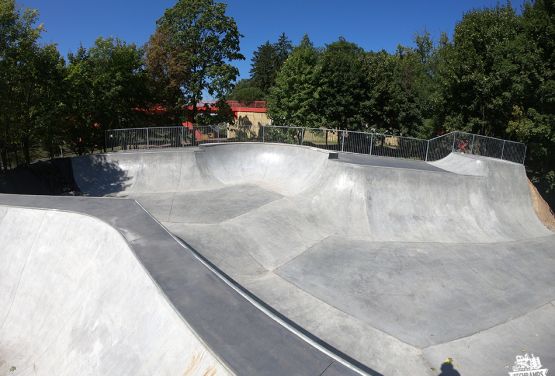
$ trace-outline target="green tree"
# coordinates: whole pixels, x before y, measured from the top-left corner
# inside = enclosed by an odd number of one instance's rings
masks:
[[[229,93],[238,74],[238,69],[229,63],[234,60],[244,59],[239,49],[240,34],[233,18],[226,15],[226,5],[212,0],[180,0],[171,8],[167,9],[162,17],[157,22],[157,27],[147,46],[147,65],[153,77],[161,86],[168,85],[168,94],[174,96],[180,91],[180,95],[167,99],[167,103],[175,108],[183,104],[192,106],[191,120],[195,121],[198,103],[202,100],[204,90],[210,95],[219,98],[225,97]]]
[[[19,129],[22,150],[26,164],[31,163],[31,149],[44,149],[48,151],[50,157],[54,158],[55,144],[59,144],[63,135],[63,129],[60,120],[65,110],[65,91],[64,78],[66,73],[65,62],[58,51],[55,45],[47,45],[43,47],[35,46],[28,57],[25,69],[21,69],[19,78],[20,88],[18,95],[20,99],[18,111],[21,119]]]
[[[268,112],[275,124],[282,125],[293,125],[307,127],[320,126],[321,120],[317,106],[318,91],[319,63],[320,54],[306,35],[305,35],[299,46],[295,48],[280,70],[276,78],[275,86],[271,88],[268,100]]]
[[[528,144],[527,166],[532,180],[538,187],[552,207],[555,205],[555,2],[551,0],[538,0],[525,3],[522,16],[523,32],[520,36],[519,43],[527,46],[527,60],[531,61],[534,68],[523,73],[531,85],[519,101],[513,104],[511,116],[507,129],[508,134]]]
[[[197,124],[203,126],[226,125],[234,122],[234,117],[233,112],[231,108],[225,100],[221,99],[213,103],[206,103],[202,109],[197,116]]]
[[[361,113],[365,122],[370,128],[380,132],[387,132],[398,131],[398,107],[395,102],[398,96],[399,87],[395,76],[396,72],[397,58],[384,51],[375,53],[371,52],[366,55],[365,60],[365,68],[367,76],[368,88],[368,97],[361,102]]]
[[[361,114],[361,103],[365,101],[368,95],[368,90],[364,66],[364,50],[353,43],[348,42],[343,37],[336,42],[328,45],[321,56],[319,73],[318,110],[322,115],[326,126],[354,130],[359,130],[363,128],[363,120]]]
[[[11,165],[9,154],[13,154],[16,164],[19,164],[18,150],[22,150],[25,163],[31,163],[31,149],[40,142],[39,136],[41,128],[52,126],[52,122],[59,109],[59,97],[62,80],[64,63],[54,45],[40,46],[38,40],[43,30],[43,25],[37,25],[38,17],[38,11],[31,9],[18,10],[14,0],[0,0],[0,156],[4,170]]]
[[[258,86],[254,84],[252,80],[246,79],[238,81],[228,98],[234,100],[246,103],[250,103],[257,100],[261,100],[265,98],[265,94]]]
[[[69,94],[67,100],[70,143],[78,153],[83,153],[88,150],[93,150],[103,144],[103,132],[108,129],[136,126],[137,109],[145,108],[148,104],[149,95],[147,77],[144,67],[142,50],[138,48],[133,44],[128,44],[116,38],[98,38],[94,46],[89,49],[82,47],[74,54],[69,54],[68,72],[66,80]]]
[[[252,84],[257,87],[263,92],[265,97],[268,93],[270,88],[274,85],[277,74],[292,51],[292,46],[291,42],[287,37],[285,33],[282,33],[275,44],[268,41],[258,47],[254,53],[251,62],[251,69],[250,71]]]
[[[522,101],[537,84],[535,55],[530,49],[530,44],[521,42],[522,22],[509,5],[468,12],[456,26],[453,41],[442,48],[442,64],[439,70],[442,102],[437,109],[442,122],[447,130],[464,130],[489,135],[504,136],[514,105]]]
[[[265,94],[267,93],[270,88],[274,84],[277,72],[279,69],[278,54],[275,45],[268,41],[256,49],[253,54],[250,73],[252,83],[257,87]]]
[[[284,32],[279,37],[277,42],[274,45],[277,55],[277,64],[279,70],[293,50],[293,46],[291,41]]]

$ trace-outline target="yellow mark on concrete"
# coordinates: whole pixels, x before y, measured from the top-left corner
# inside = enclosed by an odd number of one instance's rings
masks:
[[[204,369],[207,365],[202,364],[205,357],[205,351],[201,351],[199,352],[195,352],[189,360],[184,371],[183,376],[192,376],[196,375],[211,376],[215,376],[217,373],[216,369],[213,365],[209,365],[208,368]]]

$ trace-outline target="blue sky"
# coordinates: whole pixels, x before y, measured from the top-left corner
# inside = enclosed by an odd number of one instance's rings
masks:
[[[422,1],[326,0],[276,0],[270,1],[231,0],[225,1],[228,5],[228,14],[234,17],[242,34],[241,49],[247,60],[236,63],[240,70],[242,79],[248,77],[252,52],[266,40],[275,41],[281,32],[285,32],[295,43],[307,32],[315,44],[321,46],[331,42],[342,36],[368,50],[385,50],[394,51],[398,44],[410,45],[416,32],[428,30],[436,40],[443,30],[450,35],[456,23],[460,20],[464,12],[472,9],[495,6],[498,0],[440,0]],[[115,37],[140,45],[144,44],[155,29],[155,21],[163,14],[164,10],[174,4],[173,0],[19,0],[17,4],[39,9],[41,22],[45,24],[47,32],[43,37],[43,41],[57,43],[62,54],[76,50],[81,43],[86,47],[91,46],[98,36]],[[512,5],[520,9],[523,0],[514,0]]]

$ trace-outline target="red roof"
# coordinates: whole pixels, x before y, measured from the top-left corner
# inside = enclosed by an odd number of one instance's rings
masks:
[[[235,115],[239,112],[267,113],[267,101],[242,102],[233,100],[229,100],[225,102],[230,106],[232,111]],[[205,111],[206,105],[208,105],[211,111],[216,111],[219,109],[215,106],[213,106],[216,102],[202,102],[197,104],[197,109],[200,111]],[[192,106],[190,104],[186,109],[192,110]]]
[[[225,102],[230,106],[235,117],[239,111],[240,112],[267,113],[267,102],[265,101],[242,102],[233,100],[229,100]],[[165,106],[160,105],[156,105],[148,109],[135,108],[135,111],[148,113],[151,114],[162,114],[166,112]],[[215,113],[218,109],[215,105],[214,107],[215,102],[201,102],[197,104],[197,110],[201,112],[206,110],[207,104],[210,111]],[[192,110],[192,106],[190,105],[186,107],[188,110]]]

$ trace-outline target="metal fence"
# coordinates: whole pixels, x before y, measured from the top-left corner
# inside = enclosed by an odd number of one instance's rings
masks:
[[[433,161],[443,158],[453,151],[470,154],[478,155],[500,159],[523,164],[526,156],[526,145],[522,143],[463,132],[456,131],[428,140],[428,151],[425,160]]]
[[[205,143],[238,142],[263,142],[305,145],[328,150],[380,156],[432,161],[443,158],[452,152],[458,152],[486,156],[524,164],[527,147],[522,143],[462,132],[452,132],[429,140],[377,133],[346,131],[335,129],[274,126],[248,126],[235,126],[161,127],[106,130],[106,148],[111,151],[195,146]]]

